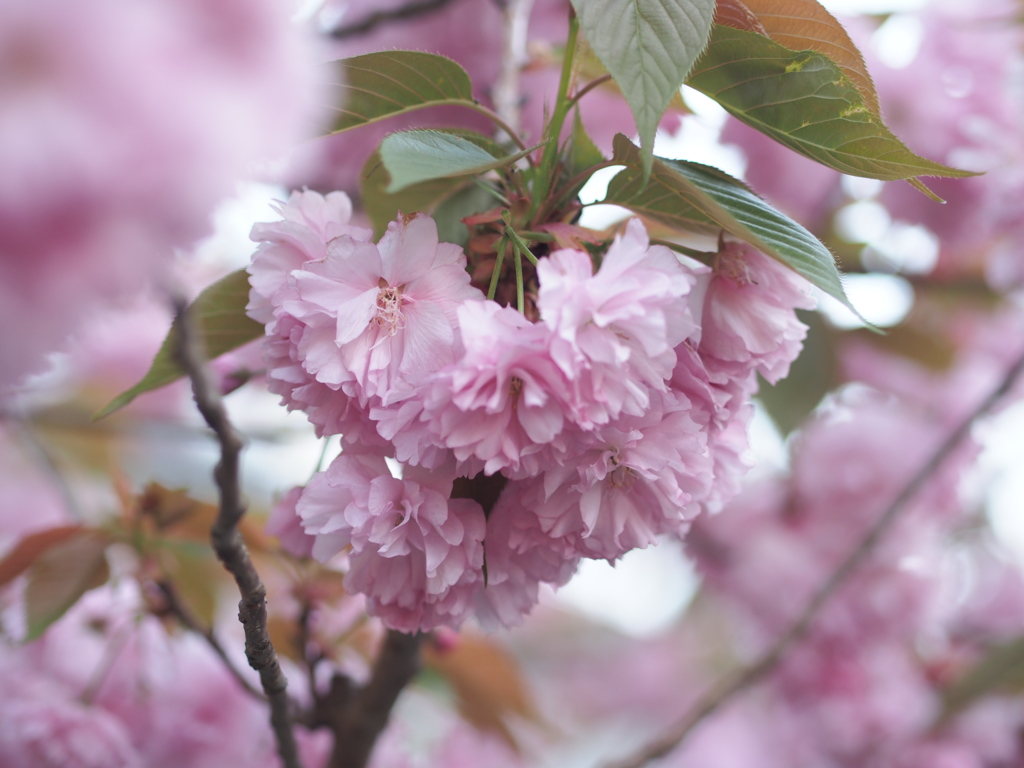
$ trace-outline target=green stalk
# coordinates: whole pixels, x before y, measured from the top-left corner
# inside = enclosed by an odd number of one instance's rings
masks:
[[[513,251],[515,262],[516,279],[517,301],[517,305],[519,313],[525,313],[524,284],[522,266],[522,259],[520,254],[520,250],[513,241]]]
[[[528,246],[516,232],[510,227],[506,226],[504,236],[507,236],[511,241],[517,254],[520,253],[524,256],[535,266],[538,264],[538,261]]]
[[[706,264],[710,264],[716,254],[715,252],[707,252],[694,249],[687,247],[675,242],[653,238],[650,238],[650,245],[661,245],[667,247],[672,250],[691,257]]]
[[[545,200],[549,191],[555,166],[559,153],[559,139],[564,122],[570,108],[569,90],[572,78],[578,39],[579,24],[574,11],[570,11],[569,32],[564,56],[558,93],[553,114],[545,132],[545,144],[540,167],[538,168],[531,209],[531,220]]]
[[[493,270],[487,296],[487,299],[494,300],[504,258],[507,240],[504,234],[499,241],[496,253],[496,261]]]

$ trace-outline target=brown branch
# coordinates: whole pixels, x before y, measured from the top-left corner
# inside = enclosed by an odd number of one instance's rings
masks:
[[[677,724],[661,737],[626,759],[609,764],[608,768],[640,768],[651,761],[665,756],[678,747],[701,722],[733,697],[751,687],[771,672],[791,647],[805,636],[824,605],[874,549],[904,510],[909,502],[969,434],[975,423],[986,414],[1006,395],[1024,371],[1024,353],[1007,371],[999,385],[947,438],[907,484],[809,602],[797,620],[753,663],[727,676],[705,693]]]
[[[439,10],[448,4],[453,0],[413,0],[390,10],[375,11],[355,23],[340,26],[330,31],[329,35],[333,38],[339,40],[369,34],[377,27],[396,21],[406,21]]]
[[[411,635],[389,630],[380,651],[369,682],[350,696],[333,725],[335,742],[328,768],[365,768],[377,738],[386,726],[391,711],[401,691],[418,672],[420,665],[419,651],[424,634]]]
[[[176,359],[191,381],[194,399],[201,414],[216,436],[220,446],[221,457],[213,472],[220,498],[219,511],[211,532],[213,548],[226,569],[233,575],[240,591],[239,618],[244,628],[246,643],[245,651],[249,664],[259,673],[262,687],[270,703],[272,727],[276,737],[278,751],[285,768],[301,768],[291,718],[286,679],[270,639],[267,627],[266,589],[254,567],[237,527],[246,509],[241,496],[239,459],[243,444],[229,421],[218,390],[212,383],[206,370],[199,340],[185,302],[177,299],[175,305],[177,324]]]

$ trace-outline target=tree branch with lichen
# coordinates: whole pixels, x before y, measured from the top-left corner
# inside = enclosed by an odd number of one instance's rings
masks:
[[[229,420],[219,392],[212,382],[206,368],[200,341],[184,300],[174,299],[177,333],[175,349],[176,360],[191,382],[194,400],[205,421],[215,434],[220,447],[220,458],[213,472],[219,495],[218,514],[211,531],[211,541],[218,558],[235,579],[240,592],[239,617],[244,629],[247,661],[257,672],[271,708],[271,723],[276,739],[278,751],[285,768],[301,768],[292,724],[286,679],[270,639],[267,627],[266,589],[254,567],[238,527],[246,508],[242,498],[240,479],[240,456],[243,445]]]

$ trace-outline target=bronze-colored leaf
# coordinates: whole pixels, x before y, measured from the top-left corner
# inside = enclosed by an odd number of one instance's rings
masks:
[[[85,528],[79,525],[66,525],[47,529],[29,534],[20,540],[15,546],[0,562],[0,587],[5,585],[23,573],[41,556],[52,547],[82,532]]]
[[[861,53],[839,21],[816,0],[742,0],[748,10],[754,14],[769,38],[791,50],[811,50],[825,55],[835,63],[860,93],[864,103],[874,115],[880,116],[877,93]]]
[[[210,541],[210,532],[218,514],[218,506],[191,498],[185,491],[169,489],[157,483],[150,483],[139,498],[139,511],[153,520],[158,531],[173,538],[205,543]],[[263,551],[270,548],[269,539],[258,524],[244,516],[238,526],[247,546],[251,549]]]
[[[40,636],[45,629],[62,616],[86,592],[105,583],[110,576],[106,558],[106,549],[110,542],[109,538],[101,532],[84,528],[64,540],[51,546],[32,563],[28,570],[28,580],[25,593],[25,605],[27,630],[26,639],[31,640]]]
[[[456,695],[460,714],[479,730],[496,734],[518,753],[519,747],[508,725],[515,718],[537,722],[538,716],[516,662],[504,648],[488,638],[462,633],[452,648],[442,648],[428,644],[424,648],[424,662],[447,679]]]
[[[747,31],[755,32],[765,36],[770,36],[754,12],[741,0],[718,0],[715,13],[715,23]]]

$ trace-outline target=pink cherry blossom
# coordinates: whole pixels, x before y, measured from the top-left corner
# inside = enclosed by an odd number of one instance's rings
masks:
[[[947,276],[984,274],[989,259],[988,276],[997,284],[1017,284],[1021,276],[1018,255],[1024,221],[1015,202],[1024,188],[1024,176],[1020,172],[1022,121],[1016,79],[1021,60],[1021,32],[1015,24],[1005,22],[1017,13],[1013,3],[998,1],[981,5],[933,2],[914,15],[923,31],[920,47],[908,66],[893,68],[871,56],[872,46],[865,46],[878,88],[882,109],[888,124],[913,150],[926,157],[985,175],[970,178],[929,180],[927,185],[948,203],[940,206],[904,183],[887,183],[880,198],[895,218],[925,226],[938,236],[940,249],[935,275]]]
[[[470,285],[463,251],[456,245],[438,243],[436,225],[430,217],[419,215],[393,222],[377,246],[344,235],[328,242],[326,258],[293,272],[298,298],[284,303],[284,310],[311,326],[301,342],[305,368],[321,382],[333,388],[342,387],[363,405],[372,397],[379,397],[385,405],[400,382],[416,381],[453,360],[456,352],[456,307],[460,301],[483,298],[481,293]]]
[[[712,466],[705,435],[689,415],[690,403],[683,395],[664,395],[641,417],[624,417],[599,429],[579,442],[580,450],[535,480],[526,504],[535,510],[545,532],[555,538],[566,538],[582,556],[614,560],[632,549],[652,545],[662,533],[683,533],[711,487]]]
[[[288,201],[276,207],[283,219],[276,222],[255,224],[251,236],[259,244],[249,268],[251,290],[247,313],[266,326],[264,351],[268,389],[282,397],[282,402],[291,410],[303,410],[320,435],[344,434],[347,443],[381,444],[367,415],[351,404],[346,394],[319,382],[305,366],[300,348],[306,335],[314,332],[309,326],[287,313],[282,305],[298,296],[292,272],[301,269],[306,263],[326,260],[328,241],[344,235],[361,240],[369,240],[372,232],[351,224],[352,206],[347,194],[336,192],[324,196],[312,191],[293,192]]]
[[[744,379],[723,379],[719,376],[714,382],[691,339],[676,347],[677,363],[669,383],[672,390],[683,394],[691,404],[689,415],[707,434],[707,445],[713,464],[714,481],[702,504],[706,510],[717,512],[740,491],[742,479],[752,463],[747,454],[749,446],[747,427],[754,411],[749,397],[756,389],[756,381],[751,373]]]
[[[310,40],[288,21],[286,9],[274,0],[136,4],[122,0],[100,0],[87,6],[66,0],[5,4],[0,12],[0,164],[0,315],[6,330],[0,344],[0,387],[6,389],[27,373],[42,369],[46,353],[57,349],[91,311],[133,294],[150,280],[163,280],[178,248],[187,248],[210,230],[209,217],[214,205],[232,192],[235,181],[250,175],[249,164],[281,152],[306,133],[314,116],[316,56]]]
[[[557,450],[566,419],[566,380],[550,355],[550,331],[544,324],[534,324],[510,307],[502,307],[491,301],[465,303],[458,308],[458,321],[464,354],[455,362],[439,370],[424,387],[425,419],[429,419],[431,431],[439,442],[452,450],[466,474],[504,472],[508,477],[529,476],[541,471],[547,451]]]
[[[582,251],[558,250],[537,266],[540,285],[537,303],[544,323],[553,329],[552,355],[574,387],[574,419],[587,430],[623,414],[641,415],[649,405],[649,391],[664,391],[676,361],[673,348],[697,330],[697,323],[690,314],[687,297],[696,282],[695,275],[684,268],[674,253],[664,246],[650,246],[644,225],[634,218],[608,249],[594,275],[590,256]]]
[[[345,234],[357,240],[369,241],[372,234],[369,230],[351,224],[353,210],[351,200],[343,192],[332,192],[325,196],[313,191],[292,192],[287,202],[275,204],[275,208],[282,217],[280,221],[254,224],[250,238],[259,244],[248,270],[252,288],[247,313],[254,319],[267,325],[270,333],[275,332],[274,315],[280,311],[285,300],[298,297],[293,281],[290,277],[292,271],[301,268],[308,262],[325,260],[327,242]]]
[[[131,742],[130,734],[123,723],[102,708],[78,703],[58,687],[41,682],[33,686],[35,690],[29,695],[12,687],[9,679],[5,687],[4,701],[0,706],[0,763],[7,768],[142,768],[145,764]]]
[[[812,309],[815,303],[809,295],[809,284],[794,272],[748,245],[734,241],[725,241],[717,256],[714,275],[707,289],[704,304],[699,351],[709,370],[727,378],[742,379],[755,370],[773,384],[788,373],[790,363],[799,354],[807,327],[796,318],[794,309]]]
[[[367,596],[367,611],[382,618],[389,627],[410,632],[430,629],[441,624],[457,626],[467,615],[472,597],[482,577],[485,518],[479,504],[467,499],[449,499],[452,481],[422,473],[414,480],[393,478],[381,455],[344,453],[308,485],[296,507],[308,534],[316,536],[312,555],[325,561],[345,549],[349,565],[345,581],[349,588]]]
[[[538,602],[540,585],[544,583],[556,586],[564,585],[575,572],[580,558],[570,543],[547,534],[543,529],[541,521],[524,495],[530,484],[522,481],[510,481],[503,490],[495,506],[488,515],[485,542],[487,573],[486,583],[481,585],[475,598],[475,617],[488,630],[518,625]]]
[[[296,505],[304,488],[300,486],[292,488],[280,498],[274,506],[264,528],[265,532],[278,538],[283,549],[290,554],[297,557],[312,557],[314,539],[305,532],[302,525],[302,521],[296,510]]]

